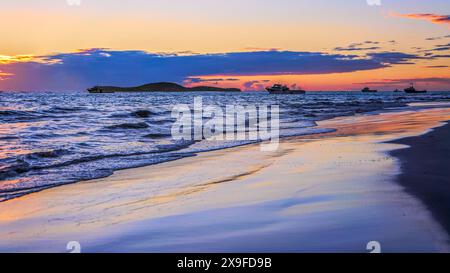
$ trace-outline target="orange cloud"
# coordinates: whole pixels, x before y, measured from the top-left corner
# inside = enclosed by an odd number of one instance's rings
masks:
[[[13,76],[13,74],[9,73],[7,73],[0,71],[0,81],[7,79],[9,76]]]
[[[0,64],[5,64],[21,62],[28,62],[34,59],[34,56],[30,55],[20,55],[12,56],[0,55]]]
[[[416,14],[407,14],[391,13],[390,15],[394,17],[408,18],[411,19],[420,20],[424,20],[437,24],[450,24],[450,15],[441,15],[428,13]]]

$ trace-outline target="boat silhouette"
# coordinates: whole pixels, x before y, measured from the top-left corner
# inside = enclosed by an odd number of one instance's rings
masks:
[[[267,87],[266,90],[271,94],[304,94],[307,92],[304,90],[299,89],[297,90],[292,90],[288,87],[286,85],[276,84],[275,84],[271,87]]]
[[[375,93],[379,91],[377,90],[373,90],[368,87],[366,87],[362,89],[361,92],[368,93]]]
[[[427,93],[427,90],[416,90],[412,82],[411,85],[411,86],[405,89],[404,88],[405,93]]]

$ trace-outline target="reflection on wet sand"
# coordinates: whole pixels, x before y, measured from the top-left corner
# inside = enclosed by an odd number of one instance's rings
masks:
[[[119,171],[110,177],[56,188],[0,203],[0,250],[63,251],[64,242],[77,238],[84,242],[84,249],[88,251],[209,251],[213,249],[251,251],[323,251],[334,249],[338,251],[363,251],[364,242],[379,238],[384,239],[387,249],[394,251],[441,251],[447,249],[445,234],[419,202],[403,192],[401,187],[393,183],[393,178],[399,171],[397,162],[385,153],[401,145],[379,143],[395,138],[422,133],[450,118],[450,109],[433,109],[416,112],[403,112],[335,119],[330,121],[321,122],[320,126],[338,128],[337,132],[325,135],[294,138],[284,141],[277,152],[260,152],[259,144],[205,153],[194,157],[142,168]],[[158,233],[158,240],[146,240],[145,234]],[[110,248],[110,242],[115,242],[115,248]],[[137,239],[124,239],[134,235]],[[280,237],[278,242],[269,239]],[[328,241],[318,239],[326,236]]]
[[[442,122],[450,120],[450,111],[446,108],[440,108],[438,109],[429,109],[418,111],[406,111],[390,113],[384,113],[376,115],[368,115],[363,118],[357,117],[338,118],[320,122],[320,126],[336,128],[338,130],[330,135],[336,135],[336,136],[359,135],[365,134],[370,135],[389,135],[395,134],[395,137],[402,137],[410,135],[425,133],[430,128],[438,126],[442,124]]]

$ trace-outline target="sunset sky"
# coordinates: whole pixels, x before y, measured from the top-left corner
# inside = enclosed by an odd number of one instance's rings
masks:
[[[278,82],[290,85],[297,84],[308,90],[358,90],[367,85],[384,90],[400,89],[413,82],[421,88],[432,90],[450,90],[450,0],[381,0],[381,6],[371,6],[364,0],[130,0],[81,0],[81,5],[68,5],[77,0],[1,0],[0,90],[41,91],[81,91],[94,85],[114,85],[131,86],[157,81],[172,81],[188,85],[206,84],[241,88],[245,90],[262,90],[265,86]]]

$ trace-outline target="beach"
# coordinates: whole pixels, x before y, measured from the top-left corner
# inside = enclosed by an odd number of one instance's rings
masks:
[[[158,255],[123,255],[142,257],[151,268],[169,268],[182,271],[244,270],[280,271],[280,266],[303,268],[302,253],[355,253],[375,257],[374,253],[450,253],[450,62],[450,1],[436,0],[422,1],[295,1],[289,0],[235,1],[163,0],[141,1],[98,0],[22,1],[3,0],[1,5],[2,41],[0,48],[0,253],[141,253]]]
[[[397,143],[410,146],[410,148],[397,150],[390,153],[402,161],[401,174],[397,179],[400,184],[405,187],[406,191],[416,196],[424,202],[433,215],[445,229],[450,234],[450,221],[449,217],[450,207],[450,189],[449,178],[450,176],[448,166],[450,166],[449,158],[450,150],[450,125],[448,124],[432,131],[423,136],[407,138],[395,141]]]
[[[335,132],[283,139],[278,150],[262,153],[259,144],[255,144],[201,153],[195,156],[145,167],[116,171],[112,176],[53,188],[0,203],[0,249],[5,252],[66,252],[67,242],[79,241],[83,252],[368,252],[366,245],[372,241],[379,242],[383,252],[449,252],[448,226],[444,218],[446,203],[437,201],[449,193],[445,185],[436,190],[433,183],[441,185],[445,178],[445,152],[448,147],[448,125],[427,134],[433,128],[443,126],[450,117],[450,108],[436,107],[343,117],[320,122],[318,128],[336,128]],[[421,187],[420,173],[425,173],[428,187]],[[425,194],[431,188],[437,197]],[[411,181],[418,171],[419,176]]]

